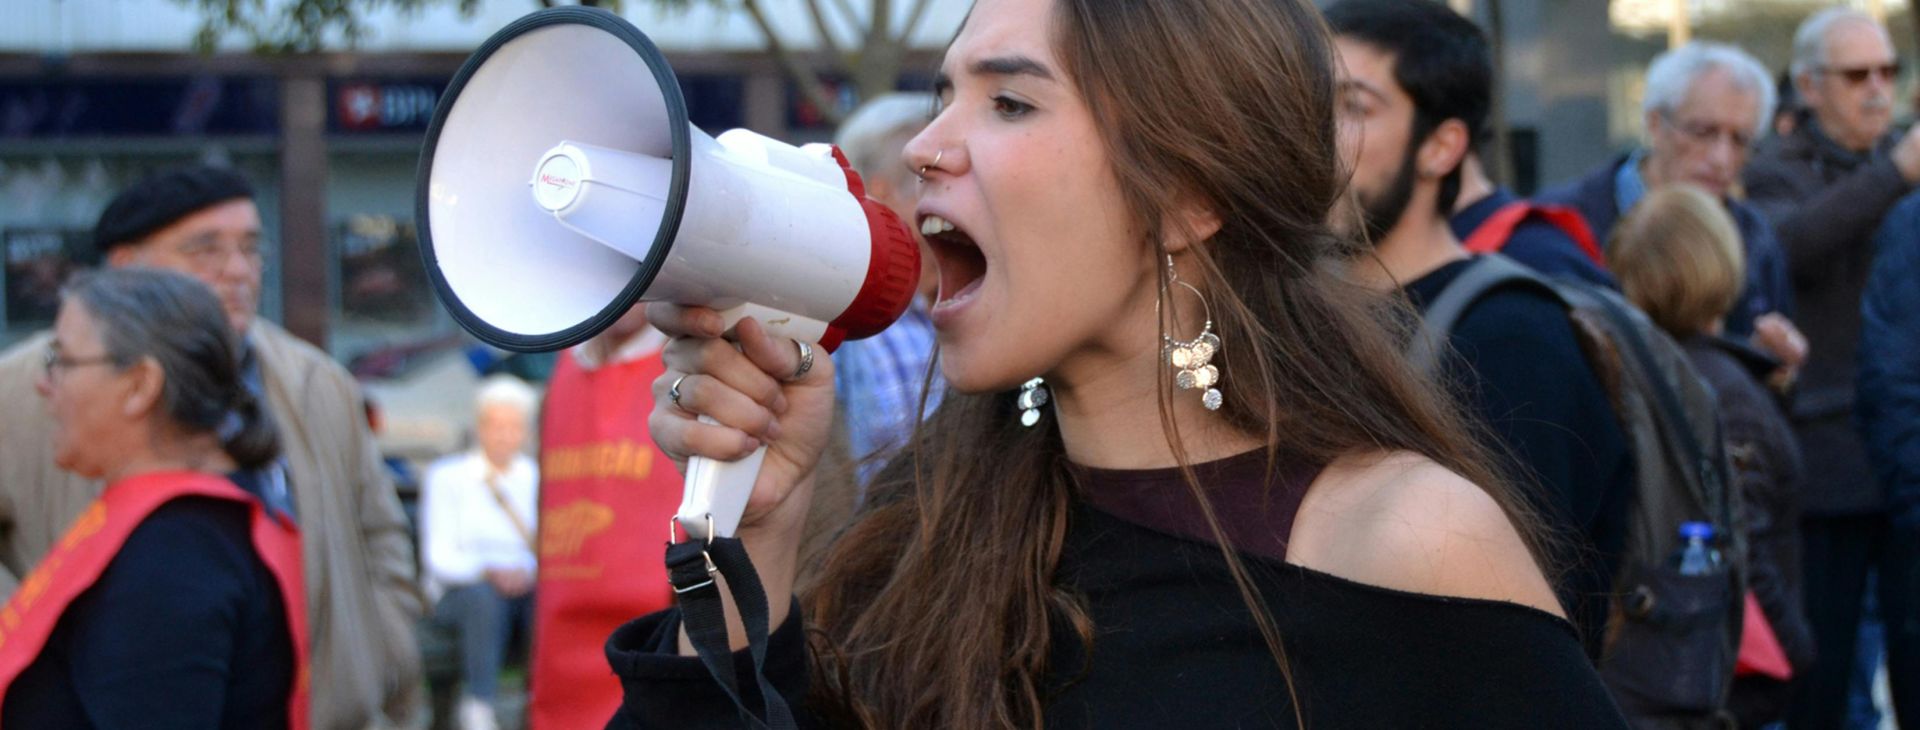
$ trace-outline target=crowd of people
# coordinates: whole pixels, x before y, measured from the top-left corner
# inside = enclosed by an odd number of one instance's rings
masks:
[[[1660,54],[1647,70],[1640,145],[1528,200],[1494,180],[1484,163],[1498,90],[1488,41],[1474,22],[1428,0],[980,0],[948,50],[933,91],[869,100],[835,138],[871,195],[924,234],[921,290],[901,321],[816,363],[748,318],[723,332],[713,311],[656,301],[562,355],[544,392],[504,375],[476,392],[473,446],[426,469],[416,530],[402,511],[349,375],[323,353],[258,317],[261,224],[250,186],[231,170],[201,166],[156,171],[112,200],[94,231],[105,266],[67,282],[55,326],[0,355],[0,631],[0,725],[23,728],[405,728],[420,717],[422,631],[454,636],[460,728],[502,726],[500,678],[515,641],[528,642],[529,727],[1105,727],[1842,728],[1883,652],[1893,712],[1920,713],[1920,146],[1896,121],[1899,62],[1885,27],[1842,7],[1807,17],[1779,77],[1738,46],[1697,40]],[[735,538],[760,596],[676,582],[668,531],[688,457],[738,458],[764,444],[769,452]]]

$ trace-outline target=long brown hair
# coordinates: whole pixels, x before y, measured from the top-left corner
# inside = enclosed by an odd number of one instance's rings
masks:
[[[1406,325],[1405,311],[1347,281],[1339,268],[1357,247],[1327,231],[1326,220],[1345,183],[1335,146],[1333,48],[1318,11],[1305,0],[1056,0],[1056,51],[1099,124],[1128,206],[1156,259],[1177,202],[1202,200],[1223,222],[1216,235],[1190,249],[1220,337],[1225,406],[1219,411],[1235,429],[1264,438],[1270,450],[1321,463],[1364,449],[1420,452],[1482,486],[1514,516],[1520,508],[1449,403],[1402,362],[1395,333]],[[1057,429],[1019,427],[1013,394],[950,394],[908,445],[876,478],[862,514],[844,531],[804,593],[816,664],[813,703],[841,723],[877,727],[1038,727],[1053,629],[1067,627],[1090,646],[1092,625],[1077,595],[1055,581],[1075,487]],[[1287,671],[1283,647],[1262,602],[1189,472],[1187,481],[1276,660]],[[1170,408],[1171,385],[1162,382],[1159,408],[1178,462],[1187,465]],[[1163,270],[1159,297],[1171,301]]]

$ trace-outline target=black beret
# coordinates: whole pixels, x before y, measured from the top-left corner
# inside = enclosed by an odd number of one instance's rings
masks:
[[[93,233],[94,252],[102,255],[118,245],[133,243],[194,213],[217,204],[236,199],[253,199],[253,188],[242,176],[230,169],[203,165],[194,165],[166,169],[149,174],[120,192],[106,207],[98,220]]]

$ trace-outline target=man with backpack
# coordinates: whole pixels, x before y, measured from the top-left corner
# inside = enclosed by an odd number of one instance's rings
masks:
[[[1341,153],[1353,166],[1351,187],[1373,252],[1358,263],[1356,274],[1383,289],[1399,288],[1422,309],[1476,262],[1449,230],[1447,218],[1460,188],[1460,164],[1484,129],[1491,105],[1491,60],[1479,29],[1441,4],[1416,0],[1345,0],[1326,9],[1344,68],[1338,80]],[[1572,564],[1555,586],[1570,616],[1596,658],[1604,634],[1617,555],[1624,549],[1633,473],[1626,440],[1602,383],[1585,359],[1564,307],[1548,294],[1525,287],[1508,287],[1486,294],[1463,311],[1446,344],[1452,349],[1438,373],[1493,432],[1511,473],[1520,480],[1552,533],[1574,549],[1556,557]]]
[[[1486,123],[1491,98],[1491,59],[1480,30],[1441,4],[1419,0],[1343,0],[1325,11],[1344,67],[1337,84],[1341,150],[1352,166],[1352,194],[1373,251],[1355,263],[1357,278],[1386,290],[1398,288],[1421,311],[1421,329],[1408,344],[1408,358],[1445,382],[1486,425],[1544,521],[1566,547],[1556,588],[1623,709],[1640,727],[1712,727],[1724,715],[1741,643],[1745,556],[1737,493],[1727,487],[1726,459],[1712,394],[1677,346],[1609,289],[1578,281],[1549,279],[1499,254],[1473,256],[1447,225],[1460,185],[1462,163]]]

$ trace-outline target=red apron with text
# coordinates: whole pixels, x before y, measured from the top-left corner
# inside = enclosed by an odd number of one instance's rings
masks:
[[[278,583],[294,647],[295,679],[288,702],[290,728],[301,730],[308,727],[308,637],[299,535],[294,527],[282,518],[269,516],[261,502],[219,476],[195,472],[153,472],[113,482],[78,518],[0,610],[0,704],[12,682],[39,656],[65,609],[96,582],[134,530],[155,510],[174,499],[191,496],[226,499],[250,505],[252,546]]]
[[[646,421],[653,406],[652,383],[665,369],[659,354],[585,371],[567,351],[560,356],[545,399],[541,423],[539,563],[532,660],[529,723],[532,730],[570,730],[603,727],[621,704],[621,689],[605,658],[604,648],[609,635],[627,620],[671,606],[672,594],[663,565],[668,525],[682,498],[682,477],[651,440]]]

